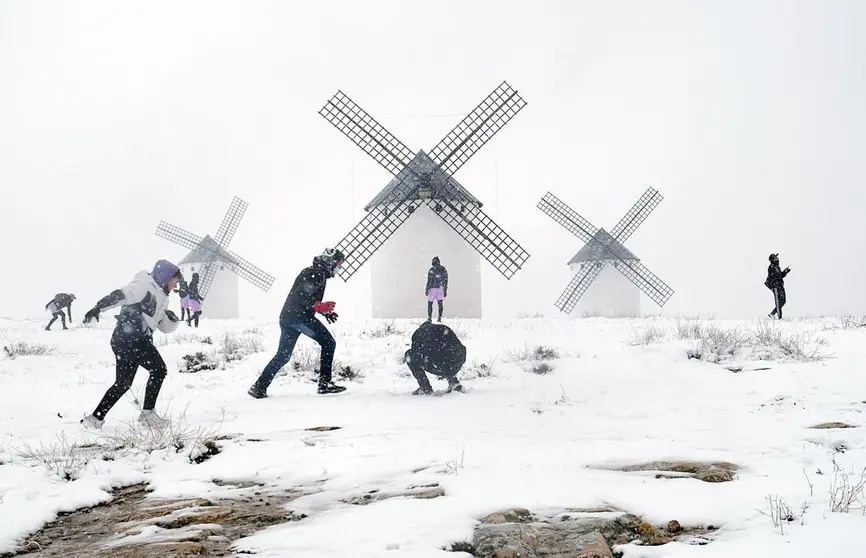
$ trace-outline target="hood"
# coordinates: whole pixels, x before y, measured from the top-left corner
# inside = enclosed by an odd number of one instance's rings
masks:
[[[438,256],[432,259],[431,264],[433,266],[440,266],[440,260]]]
[[[154,266],[151,275],[153,278],[154,282],[166,292],[169,292],[169,281],[176,276],[180,276],[180,270],[176,265],[166,260],[158,260]]]

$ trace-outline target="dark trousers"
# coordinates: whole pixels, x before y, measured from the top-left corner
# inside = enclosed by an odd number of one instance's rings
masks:
[[[433,302],[428,300],[427,306],[428,320],[432,321],[432,316]],[[438,319],[440,322],[442,317],[443,311],[443,301],[437,301],[438,305]]]
[[[260,391],[266,391],[277,374],[290,360],[297,340],[301,334],[308,336],[321,346],[321,357],[319,377],[319,384],[325,384],[330,383],[332,378],[332,369],[336,343],[333,337],[325,326],[314,317],[300,317],[294,319],[280,320],[281,336],[276,354],[266,366],[253,386]]]
[[[782,308],[786,302],[786,294],[784,286],[779,286],[772,289],[774,296],[774,302],[775,306],[770,315],[777,315],[779,319],[782,319]]]
[[[457,383],[456,376],[458,370],[453,371],[434,369],[426,370],[421,363],[421,359],[413,356],[410,352],[407,364],[413,375],[422,389],[430,390],[432,389],[427,376],[428,372],[438,377],[447,379],[450,384]]]
[[[116,358],[116,381],[106,392],[93,414],[98,419],[103,420],[108,412],[131,387],[139,365],[149,371],[150,375],[146,387],[144,401],[142,406],[143,410],[153,410],[163,382],[167,372],[165,362],[150,338],[142,337],[127,339],[114,335],[111,341],[111,346]]]
[[[185,307],[181,307],[181,312],[180,319],[184,321],[189,314],[189,309]]]
[[[66,318],[64,312],[61,310],[57,310],[59,311],[53,313],[53,317],[52,318],[46,327],[46,329],[50,329],[50,328],[55,322],[59,318],[61,319],[62,327],[66,330]]]

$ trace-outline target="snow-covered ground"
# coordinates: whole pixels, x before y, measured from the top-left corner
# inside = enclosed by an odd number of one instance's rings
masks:
[[[0,552],[11,550],[59,512],[105,501],[111,488],[147,480],[155,489],[153,497],[208,496],[225,491],[212,480],[249,480],[284,487],[318,484],[318,490],[291,503],[307,520],[266,528],[236,545],[262,556],[412,556],[457,556],[440,550],[453,541],[470,540],[478,517],[514,505],[534,510],[608,503],[661,525],[674,518],[684,525],[718,525],[710,545],[626,546],[624,556],[735,557],[866,556],[866,519],[861,512],[831,513],[828,490],[834,475],[833,458],[844,473],[866,468],[864,439],[866,328],[838,328],[834,319],[787,322],[711,322],[721,330],[779,327],[785,336],[813,333],[808,344],[830,358],[802,363],[771,349],[740,349],[731,367],[686,357],[697,341],[677,338],[675,320],[531,319],[497,322],[447,321],[463,338],[470,355],[462,377],[468,392],[440,397],[412,397],[416,384],[400,360],[415,324],[374,321],[336,323],[337,359],[361,373],[342,395],[318,396],[309,374],[292,371],[276,379],[266,400],[252,400],[245,392],[275,350],[277,325],[242,321],[204,321],[197,331],[182,325],[177,334],[156,338],[170,368],[157,410],[234,437],[220,442],[223,452],[201,464],[191,464],[185,452],[120,453],[112,462],[96,458],[66,481],[25,455],[58,445],[58,434],[70,443],[100,440],[79,428],[78,419],[91,410],[113,380],[113,356],[108,345],[112,319],[107,316],[100,325],[44,332],[44,321],[0,319],[0,346],[19,341],[48,345],[50,354],[0,359]],[[714,484],[691,479],[673,481],[597,467],[671,458],[730,461],[742,467],[734,481]],[[218,349],[226,331],[242,338],[260,339],[265,349],[215,370],[189,374],[176,371],[183,354]],[[428,500],[396,498],[365,506],[351,506],[340,501],[376,488],[400,490],[437,481],[447,496]],[[806,502],[806,516],[787,525],[782,536],[765,514],[768,495],[782,497],[798,515]],[[562,357],[547,361],[553,370],[543,376],[530,371],[537,363],[514,360],[537,344],[556,348]],[[108,415],[107,433],[122,430],[138,413],[130,394]],[[858,428],[814,431],[809,425],[840,420]],[[141,393],[148,374],[140,370],[131,394]],[[324,424],[343,427],[331,432],[308,432],[303,429]],[[296,350],[302,358],[313,345],[303,338]],[[213,345],[199,342],[210,335]]]

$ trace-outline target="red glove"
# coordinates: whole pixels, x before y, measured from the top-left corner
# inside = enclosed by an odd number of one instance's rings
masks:
[[[314,312],[322,314],[326,314],[334,312],[335,307],[335,302],[331,301],[325,302],[318,302],[313,305]]]

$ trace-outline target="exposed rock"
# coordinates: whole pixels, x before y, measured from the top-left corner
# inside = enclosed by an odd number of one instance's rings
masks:
[[[357,505],[365,505],[387,499],[398,497],[402,497],[418,499],[431,499],[444,496],[446,492],[436,483],[420,486],[411,486],[402,491],[382,491],[375,489],[361,495],[352,497],[343,501],[350,504]]]
[[[341,427],[339,426],[315,426],[317,427],[312,427],[304,429],[307,431],[318,431],[316,432],[332,431],[341,429]]]
[[[472,543],[454,543],[452,549],[471,553],[480,558],[612,558],[611,546],[636,542],[643,545],[663,545],[675,540],[698,540],[697,535],[704,535],[708,531],[701,529],[685,529],[675,520],[668,523],[666,528],[656,527],[633,515],[608,507],[589,510],[571,509],[552,511],[545,513],[534,513],[522,508],[508,509],[493,513],[483,518],[475,530]],[[710,541],[701,537],[702,545]]]
[[[714,483],[731,481],[739,467],[733,463],[723,462],[703,462],[680,460],[682,461],[657,461],[621,467],[618,469],[625,472],[648,471],[658,471],[662,473],[655,478],[696,478],[701,481]]]
[[[808,427],[811,429],[838,429],[855,428],[855,426],[842,422],[834,421],[819,424]]]

